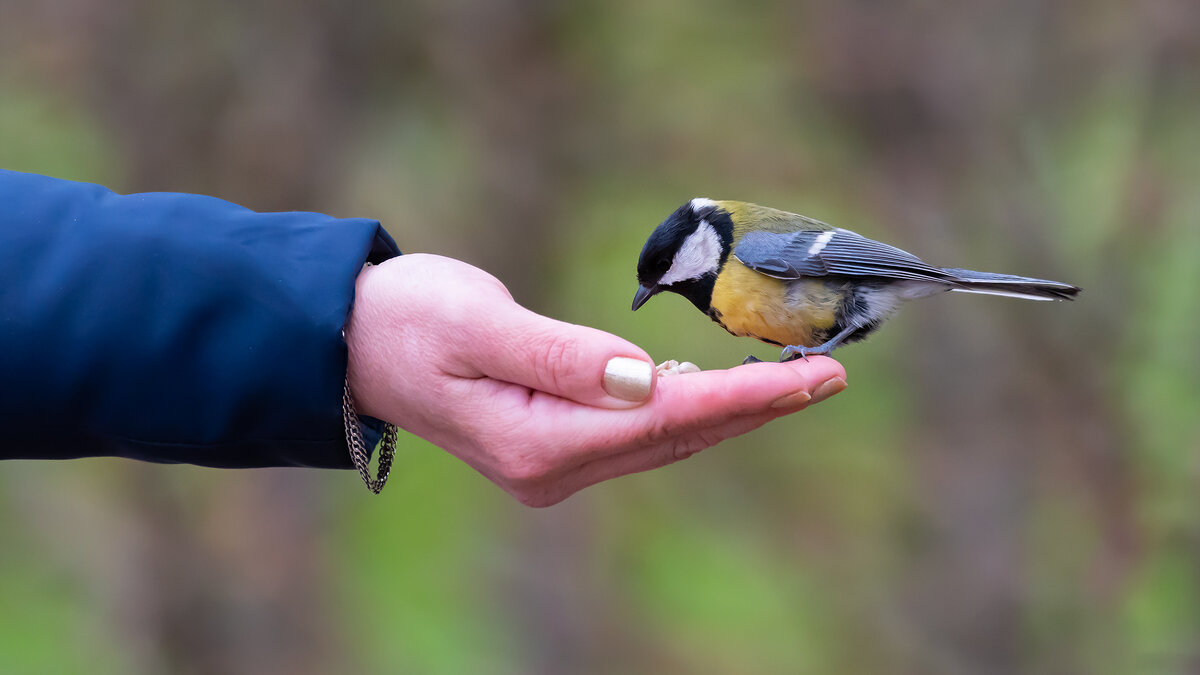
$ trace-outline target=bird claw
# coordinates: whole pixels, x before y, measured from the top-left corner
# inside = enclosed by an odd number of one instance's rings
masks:
[[[826,355],[831,351],[820,346],[811,348],[802,346],[789,346],[784,347],[779,362],[789,362],[800,358],[807,362],[809,355]]]
[[[754,363],[761,363],[762,360],[752,355],[749,355],[743,360],[742,365]]]

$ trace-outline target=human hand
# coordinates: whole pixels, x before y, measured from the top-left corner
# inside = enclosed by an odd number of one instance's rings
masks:
[[[614,477],[661,467],[833,395],[845,388],[845,370],[826,356],[787,363],[755,363],[730,369],[656,377],[653,362],[643,350],[615,335],[543,317],[518,305],[498,279],[466,263],[434,255],[403,255],[365,270],[358,276],[354,308],[345,334],[349,347],[348,381],[359,412],[390,422],[451,452],[523,503],[535,507],[552,505],[588,486]],[[634,359],[622,363],[630,376],[623,388],[604,376],[611,358]]]

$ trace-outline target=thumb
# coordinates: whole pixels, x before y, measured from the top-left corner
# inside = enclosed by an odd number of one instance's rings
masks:
[[[550,319],[512,303],[502,310],[492,309],[490,320],[477,323],[487,334],[471,342],[488,347],[471,351],[468,358],[475,370],[491,378],[517,384],[591,406],[616,409],[636,407],[651,397],[657,379],[653,362],[644,351],[626,340],[600,330]]]

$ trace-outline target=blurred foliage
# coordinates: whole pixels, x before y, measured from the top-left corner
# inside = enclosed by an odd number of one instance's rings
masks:
[[[194,3],[137,0],[0,3],[0,166],[138,190],[207,192],[260,209],[307,209],[380,218],[405,250],[449,254],[488,268],[531,308],[628,337],[654,355],[723,368],[773,349],[729,337],[678,297],[661,297],[631,316],[635,258],[648,231],[681,202],[696,195],[749,200],[802,212],[894,243],[941,263],[1063,279],[1086,288],[1078,303],[1052,306],[990,298],[939,298],[911,305],[870,342],[838,352],[852,383],[846,394],[673,467],[595,487],[547,511],[525,510],[447,454],[415,438],[405,439],[392,483],[379,499],[368,498],[353,476],[286,470],[237,473],[102,460],[0,467],[0,672],[757,673],[1188,673],[1200,668],[1200,264],[1200,78],[1200,10],[1188,0],[920,3],[742,3],[718,0],[337,3],[331,0]]]

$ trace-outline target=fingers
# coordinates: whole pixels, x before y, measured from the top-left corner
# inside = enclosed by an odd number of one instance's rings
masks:
[[[479,347],[468,352],[471,363],[483,376],[517,384],[590,406],[613,409],[636,407],[651,397],[656,383],[654,364],[643,350],[625,340],[605,332],[544,317],[512,303],[491,309],[486,318],[478,323],[480,334],[475,340]]]
[[[727,370],[707,371],[660,378],[653,398],[648,404],[633,410],[616,411],[577,407],[552,399],[535,397],[528,399],[534,436],[545,436],[551,446],[563,448],[562,453],[582,462],[635,447],[649,447],[695,430],[714,427],[737,417],[768,412],[794,412],[817,400],[821,400],[845,388],[845,372],[841,364],[827,357],[813,357],[808,361],[750,364]]]
[[[658,444],[697,430],[713,428],[737,418],[763,413],[794,412],[816,400],[826,398],[846,387],[846,370],[835,360],[825,357],[814,357],[805,362],[747,364],[728,370],[709,370],[692,374],[661,378],[653,400],[649,405],[622,414],[626,418],[617,424],[611,419],[605,424],[590,425],[592,447],[603,447],[606,442],[611,446],[614,435],[623,436],[626,443]],[[599,417],[605,411],[593,411],[592,417]]]
[[[705,427],[716,424],[729,417],[767,411],[771,409],[788,409],[808,401],[824,383],[838,379],[844,384],[846,372],[839,362],[827,357],[813,357],[808,360],[785,363],[752,363],[727,370],[709,371],[665,378],[660,383],[653,406],[642,411],[642,422],[657,424],[668,430]]]
[[[557,480],[529,493],[516,495],[524,503],[534,507],[550,506],[585,488],[620,476],[647,471],[671,464],[727,439],[749,432],[787,413],[782,411],[772,411],[752,415],[737,417],[713,428],[693,431],[651,448],[634,450],[615,455],[601,457],[585,463]]]
[[[549,505],[586,486],[621,475],[653,469],[679,460],[726,439],[749,431],[777,417],[799,410],[845,389],[845,370],[835,360],[817,356],[806,362],[752,364],[728,370],[679,375],[662,379],[652,402],[638,409],[613,411],[577,406],[556,397],[528,397],[530,426],[521,433],[524,438],[540,438],[543,450],[522,458],[521,470],[532,469],[521,482],[504,487],[527,505]]]

